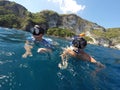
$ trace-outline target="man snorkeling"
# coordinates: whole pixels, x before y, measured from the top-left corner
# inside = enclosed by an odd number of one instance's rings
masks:
[[[85,52],[84,51],[84,50],[87,45],[87,41],[82,37],[86,35],[83,33],[78,36],[74,37],[74,40],[72,41],[72,45],[69,47],[64,48],[64,49],[61,55],[60,54],[62,61],[61,65],[60,63],[59,66],[61,68],[66,68],[67,67],[68,55],[75,57],[82,59],[80,60],[88,61],[97,65],[100,67],[104,67],[104,65],[99,62],[98,62],[91,56]]]
[[[41,46],[42,44],[43,48],[38,48],[37,52],[39,53],[42,52],[51,52],[53,48],[54,48],[52,44],[51,44],[47,41],[44,39],[43,38],[44,33],[44,29],[38,25],[35,25],[31,30],[31,32],[33,36],[34,37],[30,37],[27,39],[24,47],[26,51],[22,56],[24,58],[26,58],[28,56],[32,56],[31,48],[32,49],[33,48],[33,44],[40,45]]]

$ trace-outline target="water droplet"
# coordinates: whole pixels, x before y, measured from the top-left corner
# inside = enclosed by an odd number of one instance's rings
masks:
[[[21,83],[19,83],[19,86],[21,86]]]
[[[6,82],[9,82],[7,81],[9,80],[5,79]]]

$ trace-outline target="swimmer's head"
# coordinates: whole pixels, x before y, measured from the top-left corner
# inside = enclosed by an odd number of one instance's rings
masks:
[[[73,46],[79,49],[84,49],[86,47],[87,43],[87,41],[83,38],[75,38],[72,42]]]
[[[36,25],[32,28],[30,29],[32,30],[30,30],[33,35],[37,36],[41,34],[44,34],[44,29],[38,25]]]

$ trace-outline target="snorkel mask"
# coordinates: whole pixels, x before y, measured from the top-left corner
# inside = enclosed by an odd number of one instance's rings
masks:
[[[30,30],[33,35],[37,36],[41,34],[44,34],[44,29],[41,27],[37,25],[36,25],[32,28],[30,29],[32,30]]]
[[[83,38],[75,38],[72,42],[73,46],[79,49],[84,49],[86,47],[87,43],[87,41]]]

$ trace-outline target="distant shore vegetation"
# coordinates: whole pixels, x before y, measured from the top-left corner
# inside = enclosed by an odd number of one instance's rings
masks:
[[[54,27],[55,28],[49,28],[47,31],[47,35],[50,35],[62,37],[71,37],[75,35],[76,34],[72,31],[67,29],[58,28]]]
[[[110,39],[120,37],[120,28],[110,28],[105,31],[97,30],[93,30],[92,33],[98,37],[104,37],[108,39]]]

